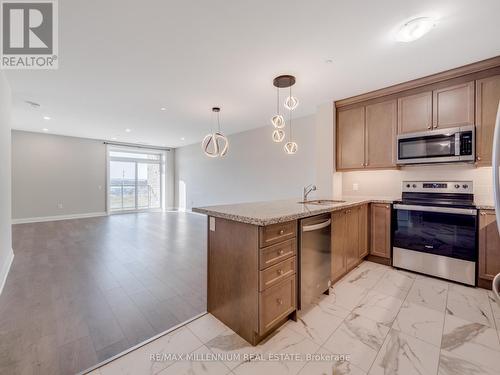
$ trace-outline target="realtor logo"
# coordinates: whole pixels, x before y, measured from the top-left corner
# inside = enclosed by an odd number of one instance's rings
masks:
[[[58,69],[58,33],[57,4],[56,0],[25,1],[19,0],[0,0],[1,38],[0,68],[4,69]]]

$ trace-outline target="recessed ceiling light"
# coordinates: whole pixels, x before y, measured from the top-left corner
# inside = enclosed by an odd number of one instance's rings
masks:
[[[167,108],[165,107],[160,108],[161,111],[166,111]]]
[[[128,128],[127,129],[126,127],[125,132],[130,133],[132,130]]]
[[[113,140],[117,140],[117,138],[115,137],[110,138]]]
[[[181,137],[180,140],[183,141],[185,140],[185,137]]]
[[[43,128],[42,131],[47,132],[50,130],[47,128]]]
[[[430,31],[437,23],[436,19],[429,17],[418,17],[410,20],[400,27],[398,31],[396,36],[396,40],[402,42],[411,42],[416,40],[420,38]]]
[[[49,121],[47,120],[51,120],[51,117],[47,116],[44,116],[43,119]]]

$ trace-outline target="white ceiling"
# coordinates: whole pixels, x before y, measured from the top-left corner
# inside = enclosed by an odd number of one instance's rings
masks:
[[[275,109],[275,90],[272,84],[273,76],[285,73],[296,75],[295,95],[301,100],[296,117],[314,113],[317,105],[491,57],[500,55],[500,0],[364,0],[302,0],[230,0],[194,1],[67,0],[59,2],[59,71],[7,71],[14,93],[13,128],[36,131],[49,127],[51,133],[121,141],[175,147],[200,141],[210,126],[212,105],[220,105],[223,131],[233,133],[267,125]],[[421,15],[434,15],[440,18],[438,26],[420,40],[409,44],[394,42],[394,29],[407,19]],[[34,111],[23,100],[39,102],[43,107]],[[43,115],[53,117],[50,121],[42,120]],[[133,129],[126,134],[124,128]]]

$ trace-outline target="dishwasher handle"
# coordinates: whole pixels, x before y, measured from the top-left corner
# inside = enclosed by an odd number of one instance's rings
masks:
[[[328,219],[327,221],[320,223],[312,225],[307,225],[302,227],[302,231],[305,232],[313,231],[325,228],[331,225],[331,219]]]

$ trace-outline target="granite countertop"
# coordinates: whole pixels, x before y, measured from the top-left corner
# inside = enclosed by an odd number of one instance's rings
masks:
[[[342,197],[340,202],[334,202],[326,204],[305,204],[299,203],[300,198],[294,199],[260,202],[245,203],[213,206],[193,208],[192,211],[210,216],[256,225],[262,226],[299,219],[316,215],[344,209],[366,203],[384,203],[389,204],[400,198],[348,197]]]

